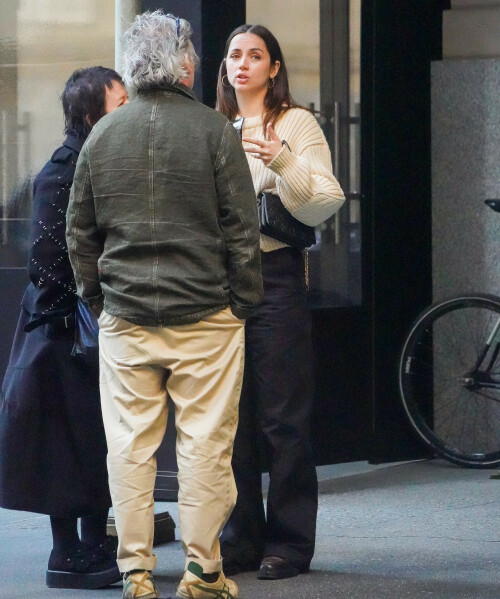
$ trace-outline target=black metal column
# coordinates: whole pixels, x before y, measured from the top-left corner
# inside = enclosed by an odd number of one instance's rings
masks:
[[[151,11],[159,9],[188,20],[193,28],[193,43],[200,58],[200,68],[195,79],[194,91],[199,99],[208,106],[215,107],[217,74],[219,65],[223,57],[224,43],[230,32],[238,26],[245,22],[246,10],[245,0],[182,0],[142,0],[142,7],[144,11]]]
[[[371,312],[372,378],[373,409],[372,428],[375,442],[372,455],[372,461],[386,461],[417,457],[422,453],[410,430],[399,397],[397,374],[398,357],[406,331],[419,311],[431,301],[431,213],[430,62],[442,56],[442,11],[448,3],[435,0],[409,0],[402,2],[387,0],[362,0],[362,69],[361,106],[362,140],[362,189],[363,247],[367,249],[364,258],[364,286]]]

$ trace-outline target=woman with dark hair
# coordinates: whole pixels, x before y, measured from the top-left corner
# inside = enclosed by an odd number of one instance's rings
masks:
[[[116,564],[116,542],[106,535],[108,511],[111,504],[107,480],[106,457],[107,450],[100,407],[97,354],[90,362],[72,356],[76,303],[75,284],[65,242],[65,217],[76,164],[80,150],[93,125],[103,116],[127,101],[127,95],[120,76],[115,71],[102,67],[93,67],[75,71],[67,81],[62,97],[67,137],[35,179],[28,271],[31,281],[23,297],[21,312],[0,399],[0,507],[49,514],[53,540],[46,578],[48,587],[67,588],[99,588],[119,581],[121,577]],[[78,518],[81,519],[81,539],[78,533]]]
[[[261,253],[265,300],[256,314],[247,320],[245,368],[238,429],[234,446],[233,467],[238,490],[237,504],[221,536],[221,552],[224,557],[224,570],[229,574],[259,569],[259,578],[274,579],[290,577],[307,571],[314,553],[317,504],[317,481],[310,440],[310,425],[313,391],[312,384],[313,376],[310,314],[306,305],[303,258],[301,252],[273,238],[261,234]],[[278,41],[268,29],[259,25],[243,25],[232,32],[226,43],[224,58],[220,67],[217,90],[217,109],[231,120],[239,119],[244,147],[252,175],[256,195],[263,191],[278,194],[284,206],[297,220],[315,227],[336,212],[344,201],[344,195],[332,172],[330,151],[323,134],[312,114],[295,103],[290,94],[286,66]],[[259,438],[263,441],[270,481],[265,515],[262,498]]]

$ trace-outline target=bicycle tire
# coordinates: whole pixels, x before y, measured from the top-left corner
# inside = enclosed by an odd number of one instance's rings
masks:
[[[500,389],[479,387],[475,388],[467,374],[471,372],[491,330],[500,316],[500,298],[492,295],[482,294],[472,294],[453,297],[434,304],[422,312],[412,325],[403,347],[399,364],[399,385],[402,402],[412,427],[424,442],[438,455],[453,463],[472,468],[492,468],[500,465]],[[500,379],[500,355],[491,373],[495,381]]]

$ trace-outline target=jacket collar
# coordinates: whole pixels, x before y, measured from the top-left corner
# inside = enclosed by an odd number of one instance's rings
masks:
[[[175,93],[186,96],[196,101],[197,101],[197,98],[193,91],[193,90],[181,83],[171,84],[164,83],[153,88],[141,90],[138,91],[138,95],[144,95],[163,91],[167,91]]]
[[[68,134],[63,144],[65,146],[78,153],[79,154],[82,148],[85,138],[75,136],[71,134]]]

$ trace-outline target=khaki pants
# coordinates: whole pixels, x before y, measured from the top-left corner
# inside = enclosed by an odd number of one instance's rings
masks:
[[[222,565],[218,537],[235,504],[236,490],[231,465],[233,443],[236,430],[244,362],[244,322],[235,317],[228,308],[216,314],[209,315],[196,324],[172,327],[142,327],[103,312],[99,318],[100,372],[102,411],[108,447],[108,465],[110,489],[119,541],[117,562],[121,572],[137,569],[153,570],[156,565],[156,557],[153,553],[154,509],[153,492],[156,474],[156,452],[164,436],[167,420],[167,393],[175,405],[179,491],[179,514],[181,538],[187,562],[194,561],[201,565],[205,572],[219,571]]]

